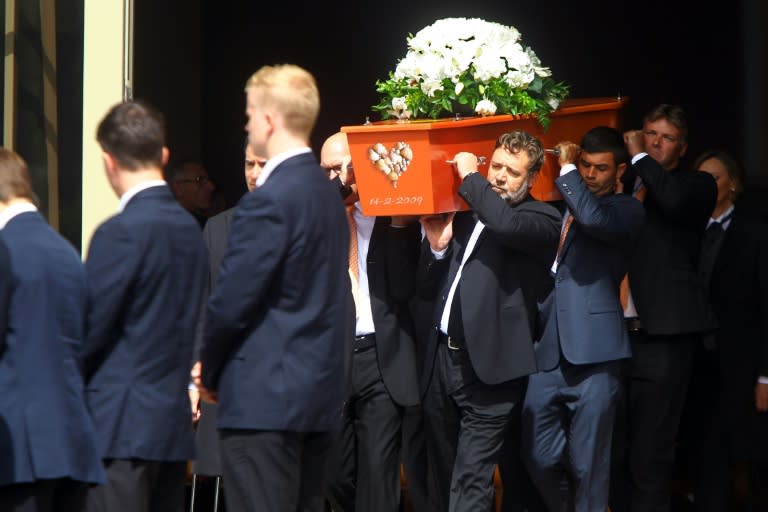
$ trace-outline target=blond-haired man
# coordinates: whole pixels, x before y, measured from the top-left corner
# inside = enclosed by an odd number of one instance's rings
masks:
[[[319,94],[312,74],[295,65],[264,66],[249,79],[246,86],[249,142],[254,152],[268,159],[253,191],[245,195],[238,204],[225,256],[207,310],[202,352],[201,392],[204,398],[219,400],[218,418],[227,509],[231,511],[262,510],[322,510],[323,466],[330,442],[329,431],[338,428],[343,397],[343,356],[348,287],[347,256],[349,237],[345,212],[335,189],[312,154],[308,142],[319,111]]]

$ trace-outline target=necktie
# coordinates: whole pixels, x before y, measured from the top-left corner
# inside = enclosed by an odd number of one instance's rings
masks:
[[[623,310],[626,311],[628,306],[630,293],[628,279],[628,274],[625,274],[620,284],[620,302]],[[633,196],[642,203],[646,196],[647,190],[642,180],[638,177],[633,190]]]
[[[719,221],[715,221],[711,222],[704,234],[702,239],[701,252],[699,262],[699,271],[704,280],[708,285],[725,233],[723,226],[730,218],[730,214]]]
[[[556,261],[558,264],[562,256],[562,252],[565,240],[570,227],[573,221],[574,217],[569,213],[568,213],[561,232],[559,243],[556,255]]]
[[[350,233],[350,237],[348,261],[348,271],[351,279],[352,293],[356,310],[356,318],[360,317],[357,311],[358,307],[359,283],[358,249],[356,223],[355,225],[354,215],[355,205],[349,205],[346,207],[347,213],[347,217]]]

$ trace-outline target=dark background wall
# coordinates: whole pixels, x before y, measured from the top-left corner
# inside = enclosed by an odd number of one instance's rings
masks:
[[[759,149],[765,145],[765,72],[766,38],[761,31],[767,15],[758,0],[735,0],[709,7],[697,0],[647,0],[643,2],[477,0],[470,2],[424,0],[420,2],[397,0],[377,4],[350,0],[302,4],[237,0],[226,2],[136,0],[135,94],[156,104],[168,116],[171,152],[175,154],[200,158],[230,205],[244,192],[241,169],[245,119],[243,86],[250,74],[263,65],[289,62],[304,66],[317,77],[323,108],[311,143],[315,151],[340,126],[378,119],[369,107],[378,101],[374,86],[406,53],[406,36],[443,17],[477,17],[517,27],[522,34],[524,44],[531,46],[556,78],[572,85],[571,97],[629,96],[625,128],[640,127],[642,114],[658,102],[680,103],[689,113],[691,129],[690,158],[711,145],[726,148],[742,161],[756,183],[765,175]]]

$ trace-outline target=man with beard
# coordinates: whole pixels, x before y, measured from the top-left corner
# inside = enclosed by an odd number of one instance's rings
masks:
[[[530,197],[529,191],[545,158],[541,142],[523,130],[502,134],[497,141],[486,179],[477,172],[478,157],[463,151],[454,157],[455,167],[462,180],[459,193],[473,211],[430,216],[421,220],[430,250],[424,251],[418,269],[419,292],[423,298],[435,299],[435,308],[421,383],[422,387],[428,455],[432,478],[429,496],[434,510],[471,511],[490,509],[493,497],[492,478],[510,415],[523,398],[527,375],[536,372],[532,342],[532,336],[537,300],[544,297],[551,286],[549,267],[555,255],[560,231],[560,214],[555,208]]]

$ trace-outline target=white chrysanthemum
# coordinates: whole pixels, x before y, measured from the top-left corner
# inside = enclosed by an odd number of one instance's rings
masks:
[[[494,115],[496,113],[497,107],[494,103],[486,99],[483,99],[476,104],[475,110],[479,115],[484,116]]]
[[[498,104],[488,100],[478,103],[477,110],[481,115],[491,115],[497,111],[506,112],[529,108],[524,98],[539,97],[550,105],[557,105],[567,92],[567,87],[552,82],[550,69],[544,66],[532,49],[523,45],[520,32],[516,28],[475,18],[445,18],[436,21],[408,38],[408,50],[406,55],[397,65],[391,81],[380,84],[381,90],[391,97],[377,108],[401,118],[411,113],[404,107],[407,101],[419,106],[414,115],[421,113],[436,116],[442,111],[452,111],[446,102],[466,104],[478,97],[490,98]],[[547,111],[539,102],[532,110],[546,119]],[[538,77],[542,78],[541,87],[531,91],[529,86]],[[408,94],[402,98],[391,98],[399,94]],[[419,87],[419,93],[408,88]],[[392,101],[392,111],[387,104]],[[517,98],[517,92],[524,94]]]
[[[507,69],[506,61],[502,57],[498,50],[494,48],[483,48],[480,55],[474,61],[474,78],[481,82],[486,82],[494,78],[500,77]]]
[[[532,66],[536,75],[540,77],[547,77],[551,76],[551,72],[550,68],[542,66],[540,60],[533,50],[529,47],[525,50],[530,59],[531,66]]]
[[[434,96],[435,92],[439,90],[444,90],[444,88],[441,81],[437,80],[425,80],[421,84],[421,90],[430,97]]]
[[[504,81],[508,84],[510,88],[515,89],[525,88],[530,82],[530,80],[528,80],[528,76],[516,70],[511,70],[504,75]]]

